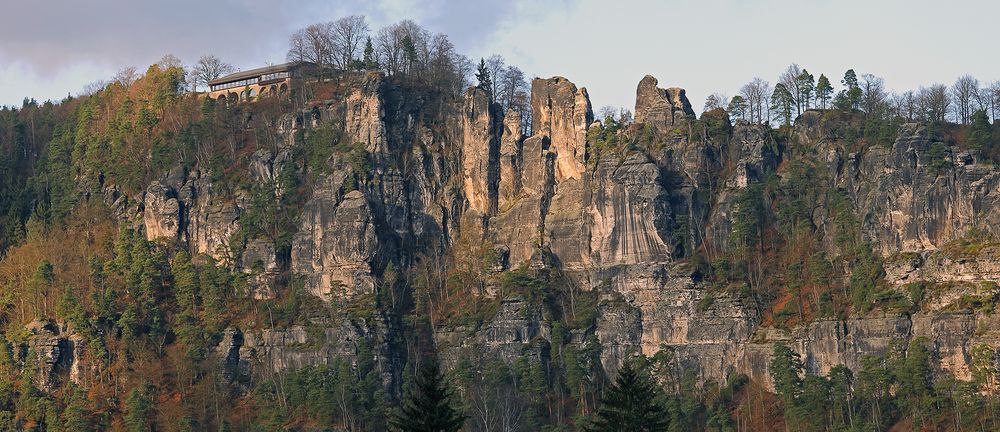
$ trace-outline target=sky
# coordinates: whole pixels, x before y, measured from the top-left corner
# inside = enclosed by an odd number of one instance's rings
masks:
[[[1000,79],[1000,56],[996,55],[995,19],[1000,15],[1000,2],[980,0],[853,0],[827,1],[803,0],[479,0],[169,0],[6,0],[0,18],[0,105],[19,105],[25,97],[58,100],[81,91],[89,83],[109,78],[128,65],[142,70],[170,52],[190,65],[202,54],[214,54],[242,69],[283,62],[290,33],[309,24],[355,14],[366,15],[373,30],[402,19],[410,19],[434,32],[447,33],[459,51],[474,59],[498,53],[533,77],[563,76],[588,89],[595,109],[604,105],[633,108],[637,83],[648,73],[658,78],[661,87],[683,87],[697,110],[710,93],[736,94],[741,85],[758,76],[773,83],[789,63],[797,63],[817,77],[823,72],[837,86],[846,68],[883,77],[890,90],[905,90],[936,83],[951,84],[962,74],[971,74],[984,83]]]

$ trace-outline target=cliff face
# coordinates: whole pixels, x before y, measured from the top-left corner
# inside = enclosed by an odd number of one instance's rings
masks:
[[[273,274],[288,270],[302,277],[309,292],[327,302],[366,300],[384,288],[383,273],[388,263],[406,266],[420,254],[447,253],[461,235],[474,237],[502,255],[491,271],[500,275],[522,269],[556,272],[576,291],[599,292],[594,324],[575,329],[568,342],[582,347],[596,341],[604,370],[614,371],[626,355],[671,350],[676,370],[694,370],[706,379],[723,380],[732,373],[745,373],[766,383],[772,342],[783,341],[801,354],[809,371],[823,373],[839,363],[858,369],[862,355],[886,353],[892,344],[927,336],[943,370],[967,380],[973,346],[1000,346],[1000,322],[992,315],[958,306],[963,295],[992,295],[1000,276],[1000,257],[989,250],[957,256],[946,247],[973,229],[997,232],[1000,171],[969,152],[957,152],[919,125],[904,125],[892,146],[852,151],[831,133],[820,112],[806,112],[793,128],[798,153],[791,152],[763,126],[738,123],[724,136],[710,136],[695,116],[682,88],[661,89],[651,75],[638,84],[634,130],[648,128],[653,144],[616,154],[591,150],[587,132],[596,127],[587,91],[559,76],[532,82],[532,136],[523,137],[517,113],[503,113],[484,90],[470,89],[456,108],[437,114],[435,131],[423,124],[419,104],[372,74],[344,97],[310,109],[318,123],[332,120],[344,130],[343,141],[362,144],[372,163],[361,184],[347,187],[353,169],[340,157],[332,158],[329,171],[311,188],[287,257],[265,242],[252,243],[240,255],[230,255],[226,248],[248,203],[238,197],[215,196],[210,177],[198,172],[172,172],[132,199],[108,193],[107,201],[144,226],[147,237],[175,239],[243,270],[259,259]],[[691,258],[698,250],[728,251],[740,194],[774,176],[783,180],[782,164],[804,156],[819,160],[818,175],[832,187],[845,190],[867,241],[884,262],[887,288],[903,294],[914,281],[930,284],[919,309],[903,312],[880,307],[839,319],[821,317],[786,329],[762,324],[760,313],[739,293],[715,291]],[[358,340],[375,349],[388,383],[401,371],[400,335],[389,312],[380,310],[376,319],[345,318],[318,337],[300,329],[230,330],[219,349],[233,377],[321,363],[358,354]],[[464,352],[511,361],[519,357],[549,362],[555,316],[521,295],[486,290],[499,298],[497,307],[479,326],[433,326],[437,348],[452,365]],[[254,178],[274,179],[295,143],[290,137],[281,149],[254,155]],[[820,207],[809,222],[825,233],[822,248],[835,256],[843,253],[832,239],[837,235]],[[314,125],[288,118],[288,136]]]

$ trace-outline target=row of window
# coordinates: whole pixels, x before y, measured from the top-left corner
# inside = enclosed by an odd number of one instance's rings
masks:
[[[290,77],[289,72],[285,71],[286,72],[280,72],[268,74],[264,75],[260,77],[260,81],[267,81],[279,79],[284,79]]]
[[[267,74],[260,77],[241,80],[228,83],[219,84],[211,86],[212,91],[222,90],[237,87],[243,87],[261,82],[279,79],[284,79],[290,76],[288,72],[276,72],[278,73]]]

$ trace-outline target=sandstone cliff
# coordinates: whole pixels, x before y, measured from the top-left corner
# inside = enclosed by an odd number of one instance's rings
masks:
[[[465,234],[502,253],[488,285],[515,271],[551,272],[580,292],[599,293],[594,324],[575,329],[569,343],[583,347],[595,342],[604,370],[611,372],[631,353],[672,352],[676,370],[695,370],[702,378],[721,381],[738,372],[769,383],[768,364],[772,343],[781,340],[803,355],[808,371],[823,373],[839,363],[858,369],[862,355],[882,353],[917,337],[927,337],[939,361],[938,370],[969,379],[972,346],[1000,347],[1000,323],[992,313],[967,309],[958,303],[963,296],[980,295],[982,283],[1000,283],[1000,265],[994,255],[980,253],[956,258],[945,250],[972,230],[996,232],[1000,171],[972,152],[959,152],[919,125],[903,125],[890,147],[870,146],[860,151],[842,142],[821,112],[807,111],[796,123],[794,152],[767,127],[739,122],[721,135],[708,133],[704,122],[696,118],[682,88],[659,89],[656,78],[645,76],[637,87],[634,134],[647,130],[648,144],[616,153],[595,152],[588,133],[595,125],[587,90],[561,77],[533,80],[530,136],[522,136],[518,113],[504,113],[482,89],[470,89],[451,111],[442,112],[433,130],[420,120],[420,104],[375,74],[366,77],[342,99],[315,108],[317,123],[296,122],[283,132],[290,135],[329,120],[342,126],[345,141],[360,143],[371,157],[372,169],[356,187],[345,187],[352,173],[342,158],[330,160],[330,169],[310,190],[288,256],[279,256],[273,245],[257,244],[232,257],[226,250],[246,202],[214,194],[210,177],[198,172],[174,172],[149,185],[142,197],[106,199],[143,224],[147,237],[184,241],[193,252],[210,254],[239,268],[250,267],[244,260],[260,260],[274,273],[286,271],[302,276],[310,293],[330,303],[378,294],[386,264],[414,265],[417,256],[444,254]],[[737,292],[716,290],[694,258],[699,253],[727,254],[741,195],[754,186],[787,178],[781,164],[804,159],[819,161],[815,172],[828,188],[843,189],[862,228],[862,238],[885,263],[884,289],[905,294],[909,283],[925,282],[932,285],[920,307],[909,311],[878,306],[840,317],[822,316],[786,329],[764,321],[762,311]],[[303,329],[231,330],[220,348],[234,377],[256,370],[280,370],[357,354],[357,340],[379,347],[387,382],[400,373],[399,338],[390,311],[381,319],[328,324],[320,340],[308,341]],[[556,318],[538,303],[517,294],[490,289],[486,295],[502,296],[481,324],[469,326],[433,325],[436,345],[452,365],[465,352],[509,361],[524,356],[547,363]],[[820,248],[833,257],[844,257],[829,209],[816,208],[808,221],[823,239]],[[254,154],[253,178],[273,178],[287,159],[283,152]],[[930,148],[946,148],[943,161],[930,159]]]

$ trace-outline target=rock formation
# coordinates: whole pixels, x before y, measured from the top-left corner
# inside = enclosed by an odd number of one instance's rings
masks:
[[[657,78],[647,74],[640,82],[637,88],[635,110],[635,122],[653,125],[657,127],[673,126],[678,119],[695,115],[691,105],[686,96],[684,89],[674,87],[666,89],[659,88]]]
[[[634,131],[650,133],[651,145],[612,153],[592,152],[587,139],[594,117],[587,91],[560,77],[532,81],[531,136],[523,137],[519,112],[502,112],[482,89],[469,89],[453,111],[446,111],[429,126],[421,122],[419,104],[376,74],[368,74],[343,99],[318,108],[320,117],[342,125],[344,141],[363,144],[373,166],[356,185],[347,162],[338,155],[309,191],[287,259],[262,239],[250,239],[236,265],[246,269],[258,262],[265,273],[276,275],[286,270],[302,277],[309,292],[330,303],[376,295],[387,263],[411,263],[419,256],[446,254],[457,238],[466,234],[492,249],[499,259],[487,270],[498,275],[513,271],[556,272],[580,291],[598,290],[595,323],[567,337],[576,345],[598,344],[601,365],[611,374],[627,355],[671,350],[677,371],[695,371],[704,379],[722,381],[737,372],[769,383],[768,364],[773,342],[782,341],[801,354],[809,371],[822,374],[840,363],[856,369],[863,355],[884,353],[893,345],[927,336],[940,363],[938,369],[968,379],[973,346],[1000,346],[1000,319],[956,306],[965,295],[992,295],[983,283],[1000,283],[1000,253],[956,257],[946,246],[976,229],[998,234],[1000,172],[974,152],[959,152],[919,125],[903,125],[893,145],[849,152],[815,110],[802,115],[791,133],[820,163],[817,174],[828,187],[844,191],[862,227],[863,237],[885,261],[885,288],[903,294],[914,281],[937,284],[918,310],[903,312],[877,308],[841,319],[820,317],[788,329],[766,325],[745,297],[713,288],[692,257],[698,250],[727,251],[740,195],[758,184],[784,181],[783,163],[804,155],[790,150],[765,126],[720,120],[721,136],[704,132],[682,88],[659,89],[657,79],[647,75],[637,86]],[[229,237],[237,230],[245,199],[217,196],[209,174],[181,170],[152,183],[138,200],[109,190],[105,199],[123,215],[138,214],[148,237],[185,240],[193,251],[224,259]],[[321,340],[307,341],[305,328],[230,330],[219,349],[233,381],[259,370],[282,370],[356,355],[359,341],[378,346],[390,380],[399,376],[398,332],[381,318],[367,321],[347,320],[327,323]],[[510,361],[521,356],[548,362],[554,319],[541,305],[491,286],[484,295],[498,295],[496,310],[478,326],[435,327],[434,341],[448,364],[465,355]],[[290,153],[264,151],[254,154],[249,176],[258,181],[273,181]],[[814,209],[810,222],[824,233],[824,252],[840,255],[827,209]],[[314,126],[304,121],[282,131],[291,134]]]

